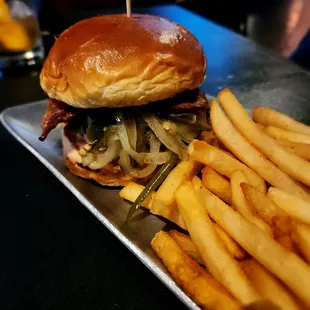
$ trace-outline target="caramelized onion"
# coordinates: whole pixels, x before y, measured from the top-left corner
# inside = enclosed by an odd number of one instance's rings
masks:
[[[110,145],[105,152],[98,152],[98,153],[94,162],[91,163],[87,166],[91,169],[100,169],[104,167],[109,163],[114,160],[118,158],[119,156],[121,144],[119,140],[117,140],[110,144]]]
[[[142,115],[144,119],[157,137],[167,148],[178,155],[180,159],[185,159],[187,156],[186,147],[182,141],[178,141],[175,137],[166,132],[161,123],[155,114],[150,113]]]

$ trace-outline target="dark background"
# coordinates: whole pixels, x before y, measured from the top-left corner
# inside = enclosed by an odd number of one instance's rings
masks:
[[[6,310],[35,309],[135,309],[186,309],[166,287],[98,221],[87,210],[40,162],[22,146],[0,125],[1,164],[0,237],[0,308]],[[208,79],[204,90],[214,94],[222,84],[233,88],[247,102],[255,103],[256,98],[262,101],[275,103],[281,110],[301,119],[304,114],[309,122],[309,74],[286,62],[275,54],[270,55],[242,38],[191,15],[191,20],[200,24],[192,25],[203,42],[209,62]],[[65,0],[54,2],[44,0],[37,5],[42,30],[48,33],[43,37],[47,52],[54,40],[54,36],[74,22],[84,17],[110,11],[117,1],[103,6],[103,2],[69,1]],[[259,12],[263,15],[273,7],[278,7],[275,1],[268,1],[272,6],[264,5],[268,2],[219,1],[185,1],[181,5],[224,26],[244,36],[249,36],[245,24],[250,12]],[[40,65],[34,68],[5,72],[0,80],[0,109],[46,97],[39,85],[39,77]],[[151,2],[133,1],[134,9]],[[123,0],[119,5],[124,12]],[[179,15],[189,16],[182,11]]]

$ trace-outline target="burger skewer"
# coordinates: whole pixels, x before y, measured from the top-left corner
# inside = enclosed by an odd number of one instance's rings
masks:
[[[131,0],[126,0],[126,5],[127,17],[131,17]]]
[[[170,161],[163,165],[153,177],[145,187],[143,191],[141,193],[137,198],[131,207],[127,215],[126,222],[126,223],[132,218],[136,211],[140,208],[142,204],[152,192],[156,190],[156,188],[160,186],[169,174],[171,171],[176,165],[178,161],[178,158],[174,153],[171,157]]]

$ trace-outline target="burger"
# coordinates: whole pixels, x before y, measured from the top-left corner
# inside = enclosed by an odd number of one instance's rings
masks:
[[[183,160],[187,157],[187,145],[203,131],[208,128],[207,115],[208,102],[203,92],[197,88],[204,80],[206,69],[206,59],[201,45],[193,35],[185,28],[161,17],[146,15],[134,15],[130,17],[123,15],[104,15],[83,20],[68,28],[57,38],[46,59],[40,75],[40,84],[49,97],[46,112],[41,122],[42,134],[39,139],[44,142],[50,132],[60,124],[64,124],[62,133],[63,149],[66,165],[71,172],[83,178],[90,179],[107,186],[126,186],[131,180],[145,185],[160,168],[172,159]]]

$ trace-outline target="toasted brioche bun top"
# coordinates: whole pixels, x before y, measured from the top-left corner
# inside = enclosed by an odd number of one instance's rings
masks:
[[[193,89],[199,86],[203,81],[206,69],[206,61],[201,44],[197,40],[188,30],[166,19],[154,16],[144,15],[133,15],[130,19],[124,15],[106,15],[83,20],[65,30],[56,40],[44,64],[40,77],[41,86],[48,96],[62,101],[70,105],[81,108],[116,107],[137,106],[168,98],[188,89]]]

